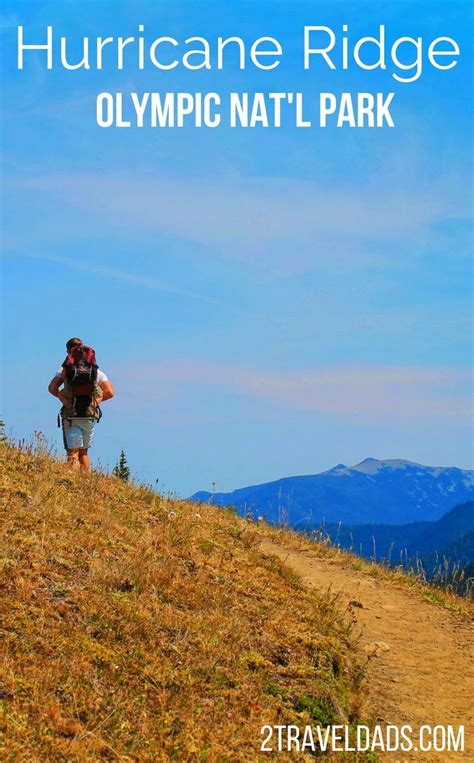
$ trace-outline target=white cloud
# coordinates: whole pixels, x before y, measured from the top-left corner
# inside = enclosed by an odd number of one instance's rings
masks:
[[[231,395],[236,394],[278,404],[284,408],[354,418],[363,417],[369,422],[382,424],[395,419],[432,418],[436,415],[441,420],[468,416],[472,402],[469,394],[470,372],[463,369],[429,368],[413,366],[353,365],[326,366],[297,371],[283,372],[253,368],[240,365],[221,364],[194,359],[163,362],[148,368],[144,376],[147,380],[137,397],[147,406],[153,398],[153,389],[160,390],[169,385],[175,390],[180,389],[183,396],[193,395],[188,389],[201,385]]]
[[[117,268],[100,266],[85,261],[41,253],[30,252],[26,253],[22,252],[18,253],[13,250],[13,256],[30,258],[59,264],[69,268],[103,276],[110,279],[118,280],[150,289],[170,293],[179,296],[203,301],[217,305],[217,301],[212,298],[202,294],[172,286],[166,282],[148,275],[141,275],[128,271],[124,271]]]
[[[315,182],[284,179],[235,178],[231,180],[141,176],[126,174],[105,175],[77,174],[33,177],[10,181],[9,186],[35,190],[60,202],[65,208],[78,209],[110,227],[126,228],[136,235],[165,235],[192,242],[214,253],[256,263],[271,260],[277,270],[283,264],[311,261],[331,260],[359,267],[379,261],[385,246],[409,246],[410,255],[418,242],[424,247],[430,239],[430,228],[442,219],[468,212],[468,205],[435,188],[420,194],[414,186],[383,190],[363,187],[351,190],[326,190]]]

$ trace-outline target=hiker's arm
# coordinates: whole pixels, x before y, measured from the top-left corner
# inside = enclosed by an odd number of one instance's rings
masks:
[[[57,398],[63,403],[67,403],[68,401],[66,396],[58,389],[62,386],[63,382],[62,378],[54,377],[49,384],[48,390],[53,396]]]
[[[100,385],[103,395],[101,402],[103,402],[114,397],[115,391],[113,386],[110,381],[103,381]]]

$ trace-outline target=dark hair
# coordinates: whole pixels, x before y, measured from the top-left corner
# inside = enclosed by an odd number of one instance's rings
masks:
[[[74,338],[69,339],[66,344],[66,348],[68,352],[72,349],[77,346],[81,346],[83,345],[83,341],[76,337],[72,337]]]

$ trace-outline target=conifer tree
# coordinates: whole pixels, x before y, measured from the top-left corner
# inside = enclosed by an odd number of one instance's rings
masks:
[[[112,475],[126,482],[130,481],[131,474],[124,451],[122,448],[119,459],[116,465],[112,471]]]
[[[1,418],[0,421],[0,444],[5,443],[7,439],[6,435],[5,434],[5,426],[4,422]]]

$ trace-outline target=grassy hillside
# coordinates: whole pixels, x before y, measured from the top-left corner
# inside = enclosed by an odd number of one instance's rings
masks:
[[[472,576],[470,579],[468,566],[474,558],[474,502],[470,501],[454,507],[440,519],[434,522],[414,522],[403,525],[390,525],[378,524],[358,525],[328,524],[306,529],[312,536],[327,538],[332,544],[346,551],[354,551],[365,558],[403,567],[406,571],[413,571],[418,578],[423,578],[432,583],[467,596],[472,599],[474,594]]]
[[[0,447],[1,469],[0,507],[2,532],[1,590],[3,657],[0,685],[2,761],[163,760],[259,760],[260,728],[264,723],[356,722],[361,712],[361,675],[350,630],[333,598],[305,590],[282,563],[257,551],[260,537],[278,532],[244,521],[229,511],[174,501],[109,477],[75,475],[44,453],[24,452],[6,445]]]
[[[400,563],[400,558],[425,556],[436,551],[441,555],[447,545],[456,543],[468,533],[474,532],[474,501],[468,501],[453,508],[435,522],[413,522],[401,525],[375,524],[346,525],[342,523],[317,525],[306,529],[311,532],[321,532],[328,535],[334,543],[338,543],[343,549],[353,549],[359,554],[369,558],[388,559]],[[460,557],[459,561],[466,563],[472,559]]]

